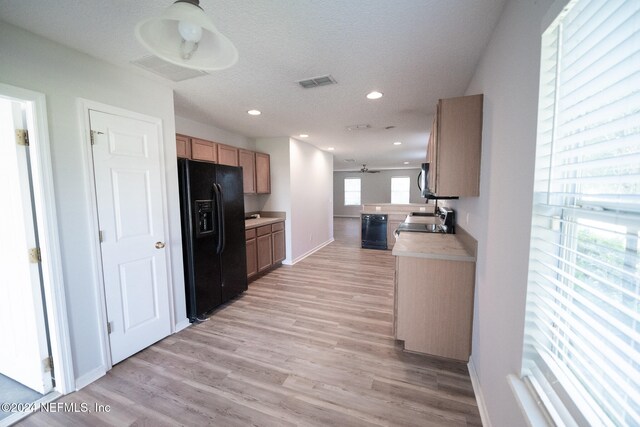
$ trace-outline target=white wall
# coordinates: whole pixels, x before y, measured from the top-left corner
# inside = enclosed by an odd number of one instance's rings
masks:
[[[256,139],[256,150],[270,154],[271,168],[271,192],[262,209],[266,211],[285,211],[287,218],[285,222],[286,242],[286,258],[284,263],[290,264],[294,263],[310,251],[333,240],[333,212],[332,187],[333,156],[307,143],[285,137]]]
[[[251,138],[221,129],[209,124],[200,123],[184,117],[176,116],[175,119],[176,132],[182,134],[190,136],[250,150],[255,151],[256,147],[255,141]],[[262,195],[244,195],[245,212],[261,211],[266,198]]]
[[[256,150],[270,155],[271,189],[271,193],[267,197],[261,210],[268,211],[280,211],[286,213],[285,227],[286,249],[286,257],[285,262],[291,263],[291,250],[292,246],[291,239],[291,187],[290,156],[289,137],[281,137],[279,138],[262,138],[256,139]]]
[[[521,365],[533,184],[539,69],[541,21],[553,0],[522,1],[511,0],[507,4],[467,90],[468,94],[484,93],[484,118],[480,197],[464,199],[451,203],[458,211],[459,223],[477,238],[479,244],[477,268],[472,358],[483,394],[493,427],[511,427],[524,426],[525,422],[507,382],[507,374],[519,374]]]
[[[293,139],[290,139],[291,196],[292,240],[292,251],[291,255],[294,262],[320,246],[325,244],[333,239],[333,155],[318,149],[310,144]]]
[[[103,367],[99,331],[102,326],[98,314],[98,280],[92,262],[94,236],[90,227],[90,197],[85,151],[86,143],[80,129],[79,97],[160,118],[162,122],[165,146],[166,176],[170,234],[167,240],[171,250],[176,322],[186,320],[182,266],[178,188],[177,180],[173,94],[171,89],[45,39],[3,22],[0,26],[0,77],[4,83],[44,93],[46,97],[55,189],[56,194],[63,267],[75,379],[94,375]]]
[[[361,205],[353,206],[344,206],[344,179],[352,177],[361,179],[361,204],[391,203],[391,178],[398,176],[406,176],[410,177],[410,199],[409,203],[425,203],[425,199],[421,197],[421,193],[417,184],[417,179],[420,169],[397,169],[393,170],[381,170],[380,173],[368,174],[356,172],[335,171],[333,175],[334,216],[347,216],[360,217]]]

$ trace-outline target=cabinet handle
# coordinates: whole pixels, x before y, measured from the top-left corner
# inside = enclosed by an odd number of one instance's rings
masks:
[[[156,241],[155,246],[157,249],[161,249],[165,247],[165,243],[163,242],[157,242]]]

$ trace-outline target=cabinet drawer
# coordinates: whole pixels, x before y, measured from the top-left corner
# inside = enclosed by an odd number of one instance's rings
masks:
[[[277,222],[279,223],[272,224],[272,232],[279,231],[284,229],[284,222]]]
[[[271,233],[271,225],[266,225],[257,228],[257,236],[261,236],[266,235]]]
[[[246,230],[245,235],[246,233],[246,240],[247,240],[251,239],[256,238],[256,230],[257,229],[254,228]]]

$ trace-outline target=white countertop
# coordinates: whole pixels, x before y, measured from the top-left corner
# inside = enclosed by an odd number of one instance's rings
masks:
[[[459,238],[454,234],[432,233],[408,232],[401,232],[397,239],[392,252],[393,256],[403,256],[441,260],[475,262],[476,260],[472,253],[467,250]]]
[[[254,219],[249,219],[245,220],[245,229],[249,229],[262,226],[284,221],[284,218],[264,217],[260,218]]]

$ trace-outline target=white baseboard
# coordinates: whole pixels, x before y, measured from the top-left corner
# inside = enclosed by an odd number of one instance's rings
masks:
[[[362,216],[358,215],[333,215],[334,217],[341,218],[359,218]]]
[[[192,323],[190,323],[188,318],[186,318],[176,324],[174,328],[174,333],[176,333],[188,327]]]
[[[104,366],[101,366],[87,373],[76,379],[76,391],[77,391],[92,383],[106,374],[106,370]]]
[[[477,373],[473,362],[473,358],[470,358],[468,365],[468,369],[479,411],[483,427],[492,427],[489,416],[485,401],[483,396],[482,391]]]
[[[286,265],[293,265],[316,252],[331,243],[334,242],[334,238],[330,238],[330,239],[323,243],[310,250],[309,251],[293,260],[294,261],[284,260],[282,263]]]

